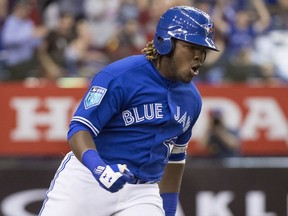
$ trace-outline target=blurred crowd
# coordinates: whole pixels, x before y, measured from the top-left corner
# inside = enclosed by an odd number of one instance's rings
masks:
[[[215,23],[216,31],[216,43],[221,52],[207,53],[208,57],[196,81],[214,84],[230,82],[261,83],[275,84],[282,83],[288,83],[288,63],[285,59],[288,53],[288,0],[163,0],[159,1],[153,0],[75,0],[71,1],[63,0],[0,0],[0,82],[22,80],[32,77],[53,80],[64,77],[79,77],[90,78],[108,64],[116,60],[127,56],[141,53],[141,49],[153,38],[156,25],[161,14],[170,7],[176,5],[189,5],[197,7],[210,14]]]

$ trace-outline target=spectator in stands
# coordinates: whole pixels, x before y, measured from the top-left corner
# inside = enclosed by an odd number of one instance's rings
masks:
[[[263,33],[269,29],[271,18],[268,10],[263,0],[252,0],[247,3],[243,5],[230,5],[233,4],[226,0],[219,0],[216,5],[214,16],[221,32],[226,36],[227,44],[229,49],[227,53],[227,57],[235,55],[243,49],[249,47],[253,48],[254,37]],[[227,10],[234,10],[233,12],[234,16],[228,15]]]
[[[110,60],[107,54],[93,45],[92,41],[92,37],[91,30],[86,20],[84,19],[79,19],[76,24],[76,38],[73,39],[66,48],[64,54],[65,61],[68,72],[67,76],[72,77],[78,77],[91,78],[94,74],[98,72],[106,65],[110,62]]]
[[[251,53],[246,50],[242,49],[235,55],[229,59],[225,65],[222,77],[222,83],[262,83],[268,79],[268,74],[264,75],[263,67],[260,67],[259,65],[252,63],[251,58]]]
[[[140,28],[140,27],[139,23],[137,19],[129,18],[127,20],[123,21],[123,23],[119,31],[112,36],[108,42],[108,50],[112,61],[125,57],[130,55],[139,54],[141,53],[141,49],[147,42],[145,35],[145,34]]]
[[[256,47],[254,55],[254,61],[258,64],[265,65],[266,72],[267,76],[272,76],[274,83],[288,83],[288,63],[287,59],[288,47],[288,0],[278,0],[271,9],[272,19],[273,21],[270,27],[270,31],[266,34],[256,38],[255,41]]]
[[[223,63],[223,78],[231,81],[242,82],[249,81],[250,74],[250,70],[253,70],[252,74],[261,72],[261,65],[255,66],[252,57],[255,48],[254,43],[256,37],[268,31],[270,25],[271,19],[269,12],[263,0],[253,0],[246,2],[238,1],[238,5],[232,5],[232,3],[226,0],[219,0],[216,5],[214,14],[214,18],[216,25],[220,31],[225,36],[226,46],[224,57],[227,61]],[[245,66],[238,70],[235,70],[235,59],[242,59],[245,58]],[[267,74],[260,74],[260,78],[265,76]],[[224,76],[229,75],[229,78]],[[242,66],[238,64],[237,67]],[[254,78],[254,75],[250,76]]]
[[[208,122],[206,130],[203,134],[203,136],[200,141],[200,144],[208,150],[209,156],[217,158],[231,157],[240,156],[240,140],[237,131],[229,129],[225,124],[223,118],[223,114],[221,110],[217,109],[212,109],[209,113],[208,118]]]
[[[68,76],[69,72],[68,72],[64,54],[65,50],[68,46],[72,40],[76,38],[75,28],[75,19],[73,14],[69,13],[62,13],[60,16],[57,27],[53,30],[51,30],[41,45],[39,49],[39,56],[41,72],[41,75],[45,78],[52,80],[62,77]]]
[[[84,8],[84,0],[42,0],[41,6],[42,8],[43,18],[43,22],[49,29],[53,29],[57,28],[59,19],[60,19],[62,13],[63,14],[70,14],[74,16],[76,20],[81,19],[85,17]]]
[[[60,11],[59,6],[57,0],[45,0],[45,2],[42,2],[41,6],[42,10],[42,17],[43,23],[49,30],[53,30],[57,28],[60,16]]]
[[[108,41],[115,33],[118,27],[117,23],[118,13],[118,9],[120,4],[120,0],[84,0],[84,11],[92,36],[92,45],[100,49],[105,50]]]
[[[12,14],[8,16],[4,24],[2,31],[2,36],[3,48],[6,54],[4,58],[7,69],[7,80],[23,80],[28,77],[33,76],[31,77],[38,76],[37,63],[37,57],[36,59],[35,51],[39,46],[47,33],[47,29],[43,26],[35,26],[33,22],[29,17],[30,9],[29,0],[18,0],[15,4],[13,8]]]
[[[121,0],[118,8],[117,15],[118,13],[117,20],[120,24],[126,22],[126,20],[134,19],[138,20],[139,16],[139,10],[137,2],[134,0]]]

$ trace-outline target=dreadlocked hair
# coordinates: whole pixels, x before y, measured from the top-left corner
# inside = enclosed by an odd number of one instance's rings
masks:
[[[160,55],[156,49],[154,45],[153,39],[152,41],[151,41],[147,43],[145,48],[142,49],[142,53],[146,54],[146,58],[149,60],[152,60],[160,58]]]

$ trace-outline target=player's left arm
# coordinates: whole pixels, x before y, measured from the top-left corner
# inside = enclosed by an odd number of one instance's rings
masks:
[[[184,172],[187,144],[179,145],[175,144],[171,152],[168,163],[165,168],[164,173],[161,180],[159,184],[160,193],[163,200],[163,207],[165,211],[165,215],[168,216],[174,216],[176,212],[179,196],[183,173]]]
[[[184,161],[183,163],[169,163],[167,164],[163,174],[161,182],[159,183],[160,193],[163,200],[163,207],[165,211],[165,215],[168,216],[174,216],[176,212],[179,196],[180,189],[185,165]]]
[[[185,166],[186,158],[186,152],[190,139],[192,135],[192,129],[199,117],[201,110],[202,106],[202,102],[200,94],[195,94],[197,103],[195,103],[194,111],[192,121],[190,125],[183,134],[178,137],[174,145],[170,155],[168,163],[165,168],[164,173],[161,180],[159,184],[160,193],[163,200],[163,207],[165,211],[165,216],[175,216],[176,213],[180,190]]]
[[[165,216],[175,216],[178,202],[182,179],[184,171],[186,159],[186,153],[188,145],[192,132],[192,126],[191,124],[187,131],[177,138],[176,143],[174,144],[169,157],[169,160],[165,168],[164,173],[161,180],[159,184],[160,193],[163,200],[163,207],[165,211]]]
[[[161,182],[159,183],[160,191],[161,194],[166,193],[179,193],[182,179],[185,163],[168,163],[165,169]]]

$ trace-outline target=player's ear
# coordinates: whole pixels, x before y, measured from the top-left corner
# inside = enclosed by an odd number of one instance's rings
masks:
[[[171,38],[171,51],[168,53],[171,54],[174,52],[176,40],[177,39]]]

